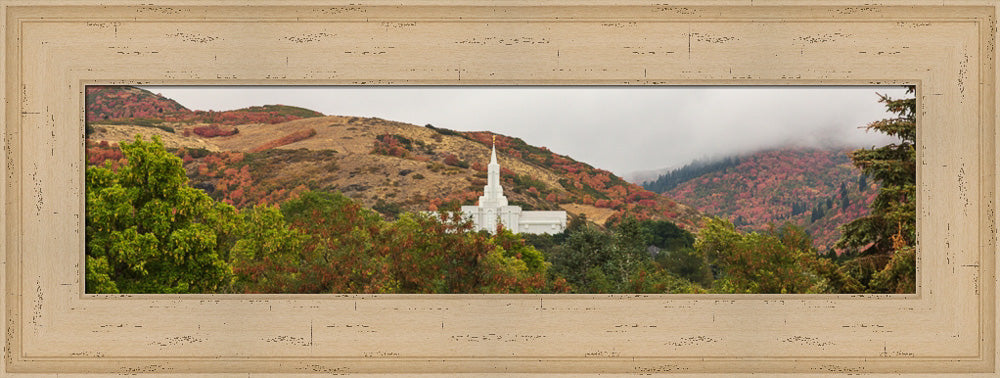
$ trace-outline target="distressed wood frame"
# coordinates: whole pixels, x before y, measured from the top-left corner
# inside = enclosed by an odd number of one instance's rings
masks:
[[[996,157],[996,3],[989,1],[884,1],[874,6],[860,1],[680,1],[667,5],[640,2],[413,0],[400,5],[389,1],[280,3],[276,1],[157,1],[155,6],[125,2],[62,0],[53,2],[9,1],[1,2],[4,78],[3,254],[4,357],[1,370],[11,373],[673,373],[696,376],[708,373],[954,373],[992,377],[996,370]],[[918,291],[906,295],[83,295],[83,87],[88,84],[357,84],[738,85],[832,85],[911,84],[918,86]]]

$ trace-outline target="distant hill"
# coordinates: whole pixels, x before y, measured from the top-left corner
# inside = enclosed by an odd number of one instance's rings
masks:
[[[160,96],[139,88],[116,86],[87,86],[86,93],[87,115],[86,120],[91,123],[119,119],[154,118],[191,113],[191,111],[173,100]]]
[[[214,197],[242,207],[263,203],[279,203],[304,190],[338,190],[391,218],[401,211],[420,211],[457,208],[462,205],[475,204],[486,182],[486,166],[494,133],[486,132],[464,132],[379,119],[348,116],[324,116],[311,110],[284,106],[264,106],[225,112],[179,110],[152,117],[149,111],[131,113],[140,115],[129,119],[121,113],[105,119],[88,106],[88,119],[101,119],[89,124],[88,159],[91,165],[117,159],[114,143],[133,139],[135,134],[159,135],[170,149],[183,158],[192,185],[203,189]],[[540,147],[532,146],[513,136],[495,135],[503,188],[511,203],[527,209],[564,209],[574,217],[582,215],[600,225],[629,213],[641,219],[670,220],[689,230],[696,230],[703,217],[698,211],[624,180],[610,173]],[[168,98],[153,97],[126,87],[120,91],[133,94],[144,103],[172,103]],[[101,95],[113,99],[123,95],[105,89]]]
[[[734,166],[740,162],[740,158],[737,156],[718,159],[712,159],[696,160],[678,169],[668,171],[658,176],[654,180],[643,182],[642,186],[647,189],[658,193],[662,193],[673,189],[683,183],[707,174]]]
[[[86,98],[87,102],[87,124],[101,124],[118,125],[127,124],[160,128],[169,131],[176,124],[194,124],[198,123],[228,125],[236,125],[252,123],[264,123],[271,124],[306,118],[323,116],[322,113],[298,107],[282,105],[266,105],[219,112],[213,111],[192,111],[173,100],[161,96],[140,88],[121,86],[88,86]]]
[[[853,167],[848,156],[850,149],[825,150],[813,149],[776,149],[707,162],[697,162],[666,174],[654,181],[645,183],[646,188],[661,189],[668,197],[692,206],[702,212],[727,218],[744,230],[762,230],[770,224],[778,226],[787,221],[803,226],[814,238],[814,245],[822,251],[828,250],[839,237],[837,226],[867,214],[878,187],[862,177],[859,170]]]

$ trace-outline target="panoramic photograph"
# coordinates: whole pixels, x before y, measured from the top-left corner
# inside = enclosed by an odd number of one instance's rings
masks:
[[[94,294],[135,293],[292,293],[515,294],[520,293],[777,294],[916,293],[916,101],[913,87],[891,86],[483,86],[86,86],[86,292]]]

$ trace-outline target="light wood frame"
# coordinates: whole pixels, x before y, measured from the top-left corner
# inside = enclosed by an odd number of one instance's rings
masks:
[[[991,377],[996,370],[996,27],[997,5],[991,1],[882,1],[873,6],[861,1],[671,1],[671,5],[627,1],[571,2],[438,0],[337,2],[305,1],[156,1],[157,6],[111,1],[60,0],[51,2],[7,1],[0,4],[4,41],[4,79],[3,254],[4,357],[0,371],[11,373],[546,373],[674,373],[697,376],[707,373],[953,373]],[[519,84],[576,85],[833,85],[912,84],[918,86],[918,291],[906,295],[83,295],[83,87],[88,84],[429,84],[462,85]]]

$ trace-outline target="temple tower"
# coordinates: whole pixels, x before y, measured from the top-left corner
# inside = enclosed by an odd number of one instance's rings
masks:
[[[500,166],[496,158],[495,137],[494,135],[490,159],[487,172],[487,183],[484,188],[484,192],[475,206],[462,206],[461,211],[464,217],[472,221],[476,230],[486,230],[493,233],[499,224],[515,233],[526,233],[539,234],[546,233],[553,234],[561,232],[566,228],[566,211],[522,211],[521,206],[509,206],[508,199],[504,196],[500,178]]]
[[[496,159],[495,138],[494,136],[494,144],[492,148],[490,160],[488,167],[488,178],[486,186],[484,188],[484,194],[479,197],[479,206],[484,207],[500,207],[508,205],[508,200],[503,194],[503,190],[500,181],[500,167]]]

